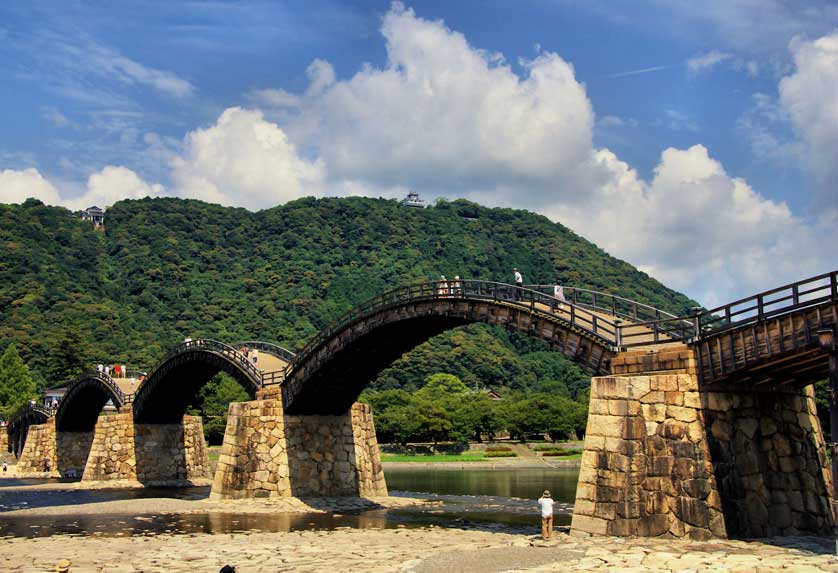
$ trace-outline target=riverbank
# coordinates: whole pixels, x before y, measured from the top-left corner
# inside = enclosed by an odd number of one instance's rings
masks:
[[[340,571],[429,573],[439,571],[484,573],[526,571],[602,571],[621,570],[625,572],[680,571],[757,571],[834,572],[838,564],[830,553],[831,540],[815,538],[783,538],[760,542],[726,541],[694,542],[675,540],[604,538],[576,538],[559,532],[549,543],[523,531],[489,531],[483,529],[430,527],[410,529],[346,529],[276,533],[253,532],[222,535],[198,534],[182,535],[162,534],[151,537],[84,537],[64,535],[29,539],[5,538],[0,556],[0,570],[11,573],[38,573],[55,570],[55,563],[68,559],[71,573],[132,573],[215,572],[226,564],[234,565],[239,573]]]
[[[542,468],[581,467],[581,459],[558,459],[547,461],[541,461],[531,458],[500,458],[495,460],[459,462],[453,461],[425,461],[393,462],[385,461],[381,463],[385,469],[408,469],[417,467],[439,469],[502,469],[506,470],[515,468],[528,469]]]

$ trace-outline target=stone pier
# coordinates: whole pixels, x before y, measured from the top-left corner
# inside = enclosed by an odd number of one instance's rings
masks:
[[[572,525],[574,534],[630,536],[666,536],[697,539],[734,536],[753,537],[827,532],[833,523],[828,503],[831,480],[811,386],[803,389],[785,388],[756,392],[747,388],[724,392],[703,390],[700,386],[693,351],[685,347],[654,353],[638,352],[619,354],[612,363],[614,375],[592,379],[589,416]]]
[[[50,477],[59,477],[56,450],[56,434],[54,418],[50,418],[46,423],[29,426],[25,444],[17,462],[17,471],[19,475],[46,475]]]
[[[8,426],[2,426],[0,429],[0,464],[4,461],[13,461],[14,455],[10,451],[9,437],[8,430]]]
[[[101,417],[97,424],[82,481],[121,480],[138,481],[151,485],[174,483],[198,479],[211,478],[200,416],[184,416],[182,424],[134,424],[132,412],[127,412]]]
[[[368,405],[355,403],[346,414],[339,416],[284,416],[280,394],[262,391],[255,401],[231,404],[225,436],[212,488],[211,499],[232,499],[253,497],[382,496],[387,494],[371,410]]]

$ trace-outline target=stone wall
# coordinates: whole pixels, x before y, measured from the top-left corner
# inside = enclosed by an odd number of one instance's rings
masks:
[[[703,423],[701,399],[696,375],[691,374],[662,374],[647,376],[600,377],[592,380],[589,417],[571,530],[577,533],[625,536],[654,536],[667,535],[700,539],[727,535]]]
[[[0,463],[5,461],[10,462],[14,461],[14,456],[9,450],[9,441],[8,426],[2,426],[0,429]]]
[[[685,348],[659,356],[638,353],[618,356],[613,367],[623,375],[592,379],[589,416],[572,525],[573,533],[628,536],[667,536],[704,539],[709,537],[787,535],[803,532],[823,533],[832,525],[828,494],[831,484],[811,387],[804,390],[772,390],[760,393],[741,391],[725,393],[700,389],[694,360]],[[658,372],[635,376],[642,368]]]
[[[100,417],[96,427],[90,453],[83,477],[83,481],[120,480],[137,480],[150,485],[173,483],[210,477],[209,464],[200,416],[184,416],[184,424],[134,424],[132,412],[128,411],[113,415]]]
[[[134,427],[132,414],[130,410],[119,413],[100,417],[97,422],[88,460],[83,474],[82,481],[118,480],[137,480],[136,459],[134,453]]]
[[[59,477],[56,453],[56,436],[54,418],[50,418],[45,424],[33,425],[29,426],[28,433],[25,444],[17,463],[17,471],[19,475],[46,475],[53,477]]]
[[[386,487],[370,407],[356,403],[344,416],[284,416],[280,401],[277,396],[263,396],[262,400],[230,404],[228,423],[211,494],[211,499],[232,499],[250,497],[320,496],[373,496],[386,495]]]
[[[825,532],[832,526],[828,496],[831,489],[831,473],[825,453],[826,449],[816,410],[813,386],[798,390],[789,388],[763,393],[706,393],[704,404],[710,449],[728,531],[732,535],[751,537],[793,535],[803,532]]]
[[[94,436],[94,432],[56,432],[56,452],[57,468],[62,477],[81,478],[85,469]]]
[[[182,424],[135,424],[134,452],[136,457],[137,479],[142,482],[152,484],[186,480],[207,479],[211,477],[206,446],[204,439],[201,418],[197,416],[184,416]]]

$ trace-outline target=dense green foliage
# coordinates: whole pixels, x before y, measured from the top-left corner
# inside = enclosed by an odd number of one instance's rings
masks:
[[[521,440],[532,434],[547,434],[554,440],[580,436],[584,433],[587,416],[587,393],[581,392],[578,400],[571,399],[566,392],[512,392],[501,401],[493,400],[484,392],[470,390],[459,378],[450,374],[438,373],[428,377],[421,388],[412,393],[398,389],[377,390],[370,387],[360,398],[372,406],[376,417],[376,430],[380,442],[405,444],[409,442],[463,442],[493,439],[502,432]]]
[[[511,266],[520,268],[527,283],[561,283],[610,292],[678,313],[687,311],[695,303],[545,217],[521,210],[487,208],[465,201],[441,202],[429,209],[408,209],[396,201],[364,198],[307,198],[255,213],[196,201],[169,198],[119,202],[106,212],[106,231],[98,232],[66,210],[30,200],[22,205],[0,205],[0,346],[15,343],[40,388],[61,383],[91,364],[120,362],[132,369],[146,369],[186,335],[232,342],[261,339],[295,349],[354,304],[407,281],[447,276],[511,281]],[[588,376],[540,344],[500,329],[474,324],[444,334],[421,345],[379,375],[374,388],[417,391],[427,377],[442,372],[458,376],[470,389],[490,386],[508,392],[556,392],[573,400],[586,387]],[[451,431],[432,409],[425,412],[428,437]],[[198,408],[213,417],[223,403],[205,403]],[[230,395],[224,383],[212,389]]]
[[[14,345],[10,344],[0,356],[0,419],[7,420],[17,409],[35,396],[35,384],[30,375],[28,368],[19,355]]]
[[[188,411],[189,414],[202,416],[205,436],[209,445],[218,445],[222,443],[227,421],[228,408],[229,402],[244,402],[250,399],[247,392],[242,386],[226,373],[220,372],[202,387]]]

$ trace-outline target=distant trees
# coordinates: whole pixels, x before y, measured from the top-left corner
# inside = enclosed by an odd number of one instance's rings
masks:
[[[7,421],[12,413],[36,395],[35,386],[28,368],[19,355],[14,345],[10,343],[0,357],[0,416]]]
[[[472,391],[454,375],[437,373],[428,377],[424,386],[412,393],[401,390],[365,390],[360,399],[370,404],[373,410],[379,442],[406,444],[410,442],[457,442],[480,441],[484,436],[493,439],[499,432],[506,431],[513,437],[524,441],[530,434],[547,434],[554,440],[578,436],[584,433],[587,416],[587,393],[581,396],[583,402],[569,398],[567,391],[552,393],[512,392],[502,400],[493,400],[484,392]]]
[[[205,437],[209,445],[218,445],[222,443],[227,421],[229,406],[230,402],[243,402],[251,399],[242,386],[230,376],[224,372],[220,372],[209,381],[201,390],[188,411],[189,414],[202,416]]]

